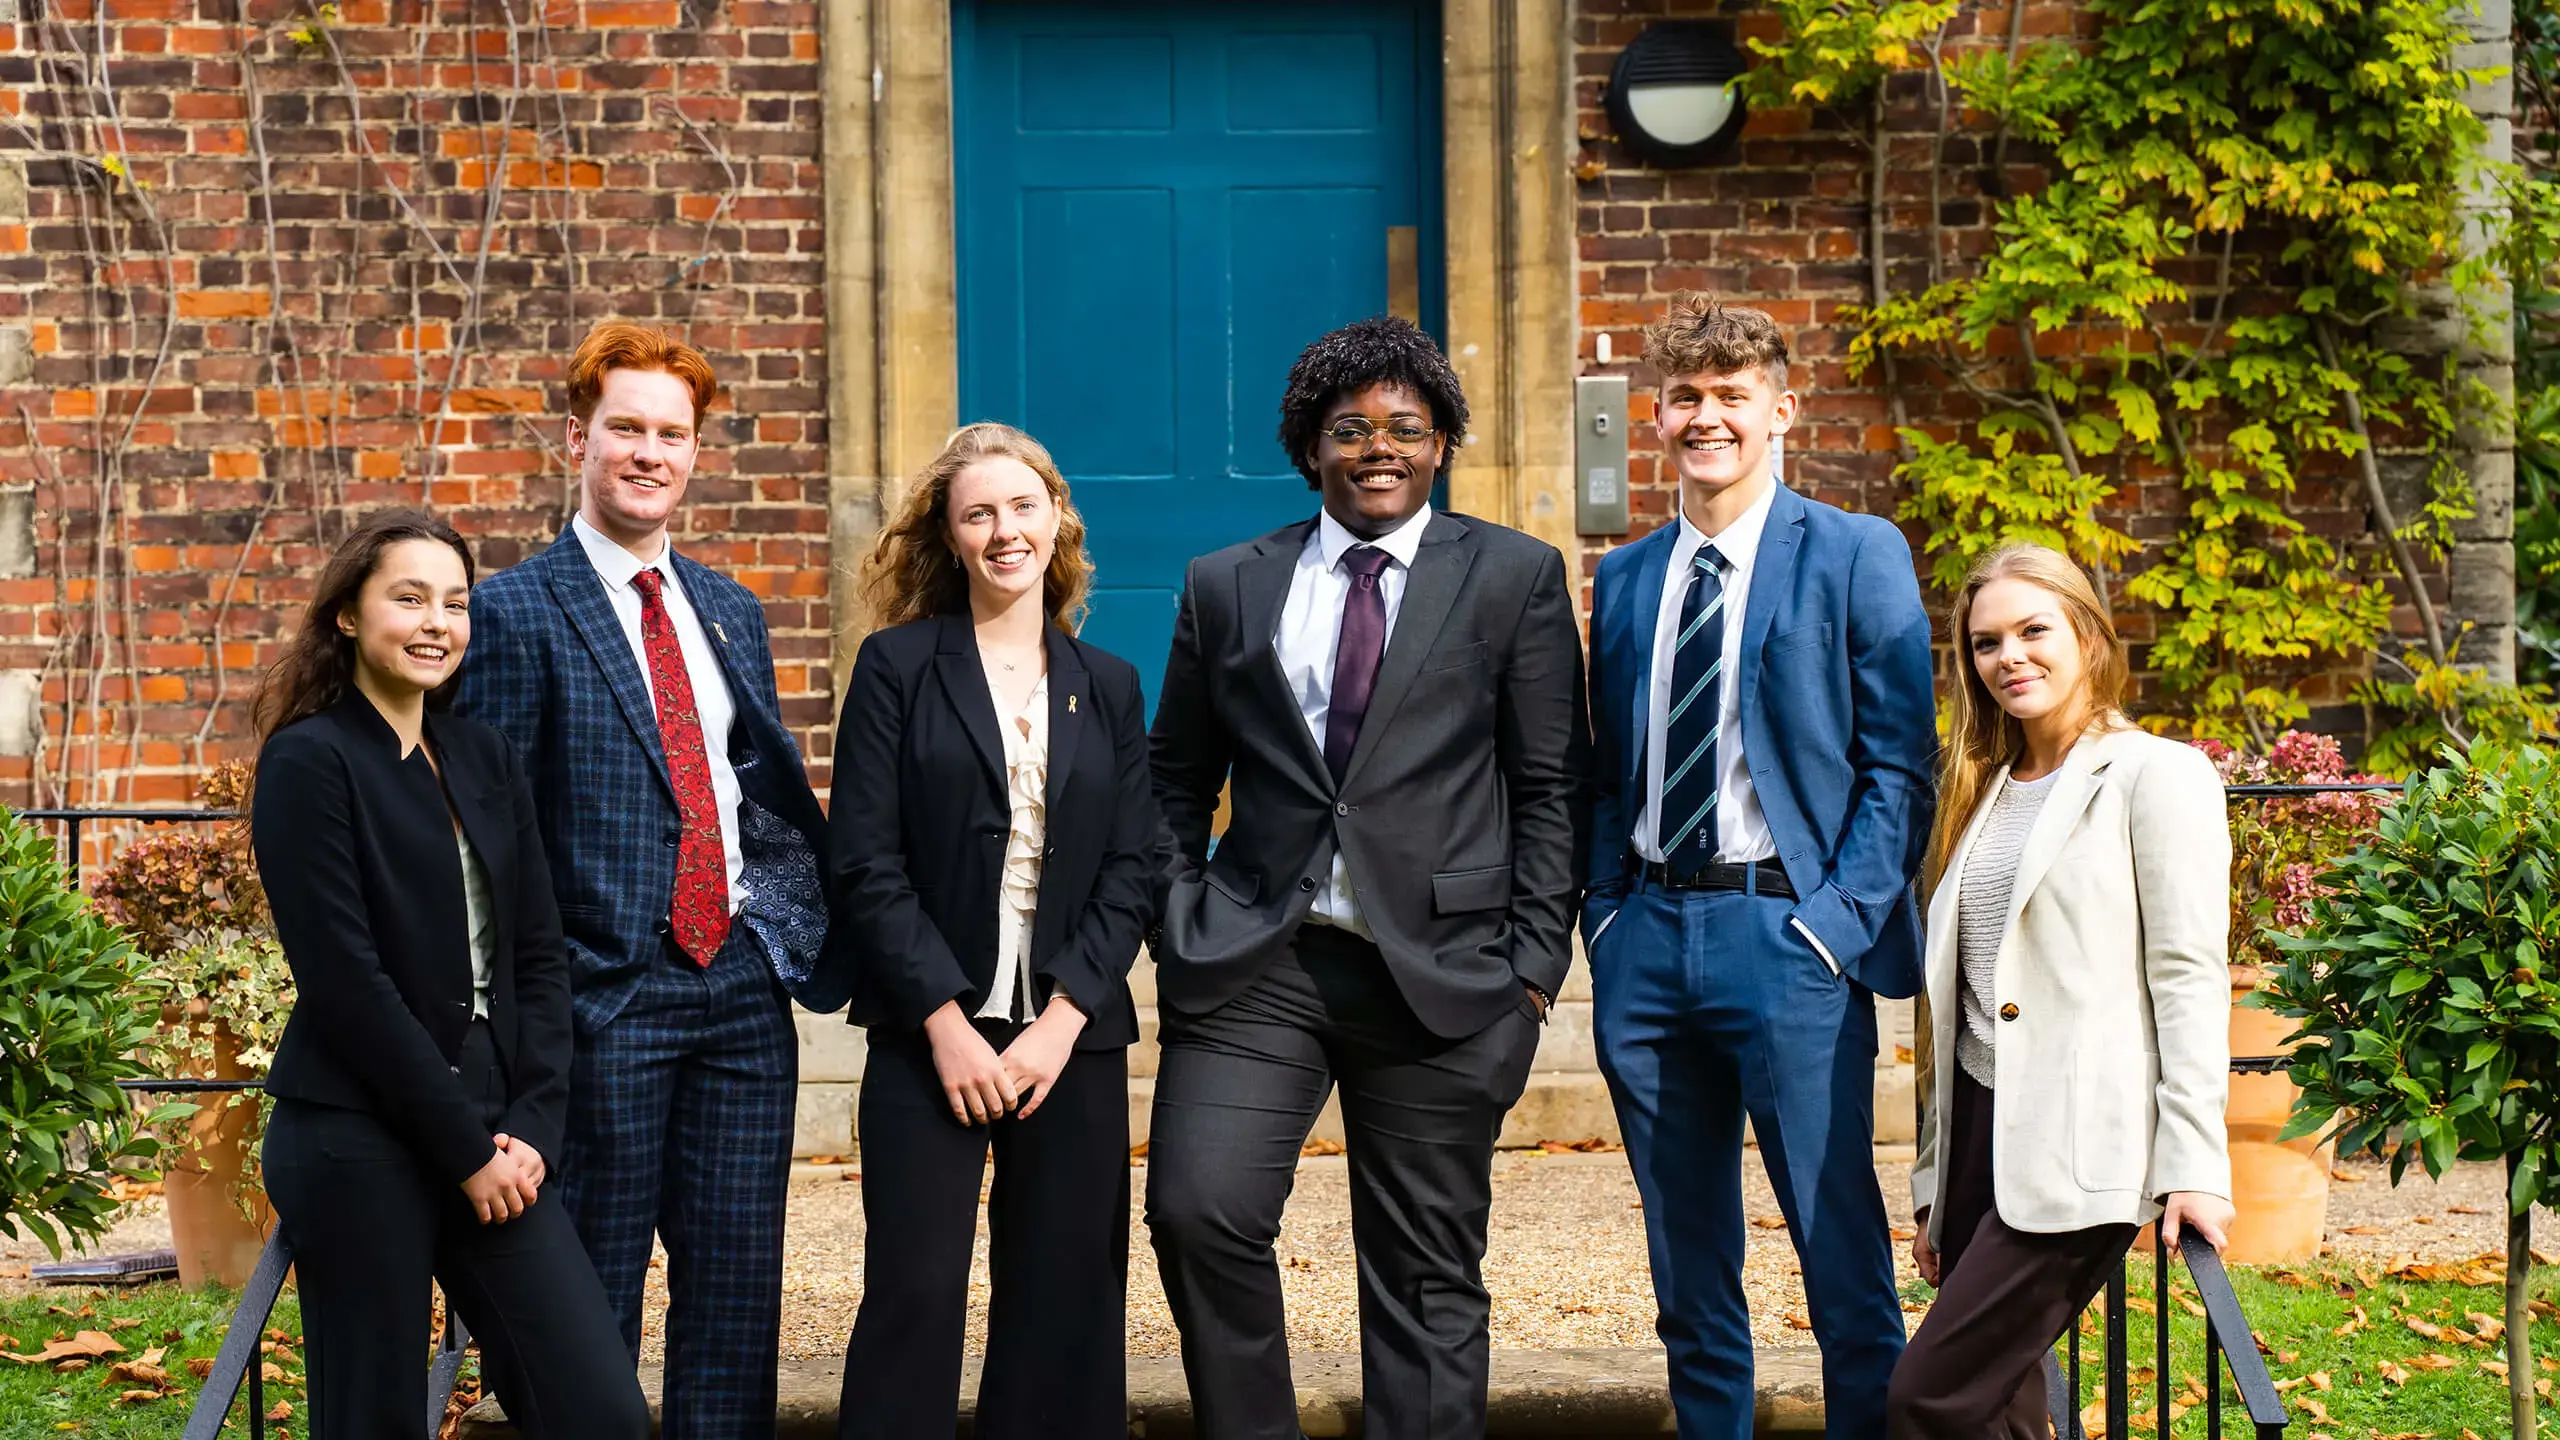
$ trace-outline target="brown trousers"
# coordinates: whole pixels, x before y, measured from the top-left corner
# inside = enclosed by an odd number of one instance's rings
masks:
[[[1938,1297],[1905,1351],[1890,1382],[1887,1411],[1890,1440],[2052,1440],[2042,1359],[2123,1261],[2138,1227],[2121,1223],[2050,1235],[2012,1229],[1997,1215],[1993,1182],[1993,1094],[1959,1072],[1941,1138],[1941,1284]]]

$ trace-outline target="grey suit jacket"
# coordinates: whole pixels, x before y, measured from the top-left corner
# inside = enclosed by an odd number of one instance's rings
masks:
[[[1588,816],[1590,751],[1579,631],[1563,558],[1551,545],[1501,526],[1445,512],[1429,521],[1407,581],[1357,746],[1338,788],[1287,684],[1273,644],[1295,565],[1314,520],[1193,560],[1187,576],[1150,742],[1156,793],[1176,842],[1162,927],[1153,944],[1160,996],[1179,1012],[1203,1013],[1237,994],[1287,948],[1340,850],[1366,921],[1404,998],[1431,1032],[1453,1038],[1475,1033],[1521,1002],[1523,980],[1556,995],[1571,960],[1570,925],[1579,896],[1577,851]],[[1213,845],[1211,830],[1222,787],[1230,787],[1231,821]]]

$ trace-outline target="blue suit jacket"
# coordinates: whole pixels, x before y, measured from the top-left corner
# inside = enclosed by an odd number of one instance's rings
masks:
[[[481,583],[473,592],[472,635],[457,682],[456,711],[495,727],[512,745],[532,788],[571,964],[574,1014],[581,1032],[591,1034],[613,1021],[662,951],[672,903],[679,815],[648,688],[606,590],[575,535],[565,531],[546,551]],[[742,790],[740,826],[749,901],[739,920],[758,938],[784,987],[805,1007],[826,1012],[845,1004],[850,969],[833,950],[822,881],[827,859],[827,825],[781,715],[762,605],[744,586],[678,554],[676,575],[712,641],[737,711],[729,752]]]
[[[1745,763],[1798,902],[1793,913],[1852,977],[1880,995],[1906,998],[1921,987],[1920,930],[1914,888],[1934,810],[1935,723],[1928,615],[1922,604],[1908,544],[1891,523],[1816,502],[1778,487],[1749,582],[1738,680]],[[1647,708],[1657,614],[1677,523],[1605,555],[1595,578],[1590,671],[1598,782],[1583,915],[1586,945],[1614,911],[1641,862],[1628,837],[1644,801]]]

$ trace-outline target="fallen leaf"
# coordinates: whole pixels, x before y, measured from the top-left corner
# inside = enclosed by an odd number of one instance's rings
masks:
[[[1759,1216],[1753,1216],[1750,1222],[1752,1226],[1762,1229],[1786,1229],[1786,1222],[1782,1217]]]
[[[216,1362],[210,1357],[189,1358],[185,1363],[186,1368],[191,1375],[200,1380],[209,1378]]]
[[[166,1354],[166,1346],[157,1346],[146,1350],[139,1357],[140,1362],[147,1365],[158,1365]]]
[[[2495,1341],[2503,1335],[2505,1328],[2504,1321],[2486,1312],[2466,1312],[2466,1317],[2471,1323],[2473,1329],[2482,1341]]]
[[[2332,1167],[2330,1177],[2333,1182],[2345,1184],[2354,1184],[2363,1182],[2364,1177],[2360,1176],[2341,1168]]]
[[[2328,1392],[2332,1387],[2331,1375],[2325,1371],[2314,1371],[2309,1378],[2314,1388],[2322,1392]]]
[[[170,1381],[170,1375],[156,1363],[146,1363],[138,1360],[119,1362],[113,1366],[110,1373],[115,1378],[141,1384],[164,1385]]]
[[[2484,1215],[2492,1213],[2488,1208],[2459,1204],[2448,1206],[2449,1213],[2464,1215]]]
[[[151,1403],[163,1398],[163,1392],[158,1390],[142,1389],[129,1389],[120,1393],[115,1403],[127,1405],[135,1405]]]
[[[110,1319],[108,1328],[112,1332],[119,1332],[138,1327],[144,1322],[136,1317],[117,1317]]]
[[[2174,1296],[2182,1308],[2193,1317],[2204,1318],[2207,1314],[2205,1307],[2196,1300],[2184,1294],[2178,1294]]]
[[[70,1358],[98,1358],[123,1353],[123,1347],[104,1331],[84,1330],[71,1339],[55,1338],[39,1352],[28,1354],[13,1354],[6,1357],[22,1364],[49,1364]]]
[[[813,1165],[834,1165],[846,1163],[846,1157],[836,1154],[817,1154],[808,1157],[806,1163]]]
[[[2305,1396],[2299,1398],[2296,1403],[2297,1407],[2315,1423],[2324,1424],[2331,1423],[2331,1418],[2320,1400],[2314,1397]]]
[[[2434,1324],[2415,1317],[2405,1317],[2404,1323],[2408,1329],[2423,1337],[2431,1339],[2440,1339],[2443,1335],[2442,1329]]]
[[[265,1414],[264,1419],[270,1422],[279,1422],[289,1419],[293,1413],[293,1407],[289,1401],[280,1400]]]
[[[1810,1330],[1812,1326],[1811,1321],[1798,1313],[1790,1312],[1786,1317],[1786,1323],[1790,1328],[1800,1330]]]
[[[2433,1226],[2438,1222],[2433,1215],[2418,1215],[2411,1217],[2414,1223]]]
[[[1301,1153],[1306,1156],[1333,1156],[1345,1153],[1342,1142],[1324,1137],[1315,1137],[1307,1140],[1302,1146]]]
[[[274,1383],[284,1380],[285,1374],[281,1367],[272,1361],[261,1362],[260,1375],[263,1382]]]
[[[75,1358],[61,1361],[52,1367],[56,1373],[71,1374],[87,1369],[91,1361],[84,1358]]]
[[[1916,1234],[1916,1229],[1909,1227],[1894,1227],[1891,1232],[1891,1238],[1897,1242],[1908,1241],[1914,1238]]]
[[[2453,1368],[2460,1363],[2455,1357],[2435,1352],[2428,1352],[2409,1357],[2408,1364],[2423,1370],[2438,1371]]]
[[[2485,1372],[2502,1379],[2509,1375],[2509,1367],[2505,1362],[2483,1358],[2478,1361],[2479,1368]]]
[[[2360,1236],[2372,1236],[2387,1233],[2384,1228],[2370,1225],[2351,1225],[2344,1228],[2341,1233]]]
[[[2409,1378],[2408,1372],[2401,1366],[2390,1360],[2380,1360],[2375,1367],[2377,1372],[2386,1380],[2396,1384],[2406,1384]]]

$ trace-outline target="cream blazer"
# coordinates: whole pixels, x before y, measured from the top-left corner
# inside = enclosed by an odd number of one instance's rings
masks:
[[[2228,1089],[2228,941],[2231,847],[2222,782],[2209,759],[2192,747],[2134,729],[2090,733],[2070,750],[2022,851],[1996,965],[1993,1040],[1997,1080],[1993,1144],[1995,1201],[2002,1220],[2019,1231],[2049,1233],[2154,1220],[2169,1192],[2232,1193],[2223,1113]],[[1963,980],[1957,942],[1958,900],[1964,863],[2009,773],[2006,766],[1983,797],[1928,906],[1925,978],[1933,1022],[1935,1070],[1912,1177],[1914,1211],[1927,1207],[1933,1245],[1941,1236],[1941,1145],[1953,1091]]]

